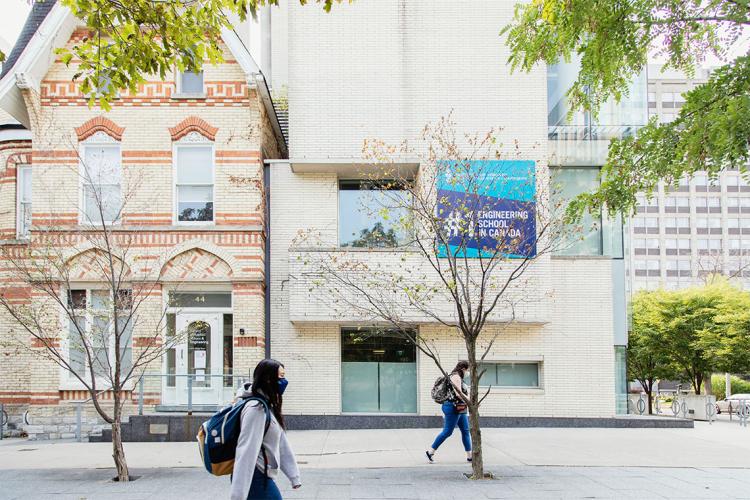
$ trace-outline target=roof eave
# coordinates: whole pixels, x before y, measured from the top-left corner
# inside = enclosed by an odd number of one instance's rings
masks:
[[[67,42],[78,23],[68,8],[57,2],[48,14],[26,46],[11,70],[0,81],[0,107],[26,127],[31,127],[28,111],[19,86],[19,75],[23,76],[24,83],[37,92],[40,90],[39,85],[55,58],[54,48],[63,46]]]

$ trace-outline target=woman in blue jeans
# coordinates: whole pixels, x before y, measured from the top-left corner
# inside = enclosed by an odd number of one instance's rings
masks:
[[[442,410],[444,414],[444,426],[442,430],[435,439],[431,447],[426,451],[426,455],[430,463],[434,462],[434,456],[436,451],[439,447],[453,432],[456,426],[460,429],[462,438],[463,445],[467,455],[467,461],[472,462],[471,442],[468,419],[467,417],[468,389],[463,382],[465,373],[469,366],[467,361],[459,361],[454,369],[449,376],[450,383],[449,388],[449,398],[442,405]]]

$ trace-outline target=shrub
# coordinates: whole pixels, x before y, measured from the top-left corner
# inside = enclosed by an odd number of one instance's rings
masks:
[[[725,398],[725,376],[716,374],[711,377],[713,393],[716,397],[717,401]],[[750,382],[742,379],[736,376],[731,376],[731,388],[732,394],[746,393],[750,393]]]

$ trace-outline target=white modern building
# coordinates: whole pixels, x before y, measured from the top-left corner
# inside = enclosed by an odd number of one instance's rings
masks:
[[[640,197],[636,215],[632,220],[630,254],[632,274],[631,279],[633,290],[662,288],[677,289],[705,283],[707,277],[713,274],[723,274],[747,286],[750,282],[750,186],[738,171],[728,171],[711,180],[703,173],[682,179],[677,186],[661,186],[652,198]],[[692,77],[673,70],[663,71],[659,65],[651,65],[648,74],[648,104],[650,116],[655,116],[664,123],[674,119],[685,101],[684,94],[707,80],[710,69],[698,69]]]
[[[288,89],[289,160],[269,161],[271,203],[270,230],[271,279],[270,298],[270,354],[286,364],[288,378],[294,382],[284,399],[286,413],[331,416],[341,422],[350,416],[438,415],[440,410],[429,395],[438,370],[425,355],[356,312],[327,308],[329,299],[307,274],[303,264],[324,254],[328,259],[350,252],[350,235],[367,227],[355,208],[373,184],[361,181],[378,168],[363,161],[363,142],[371,138],[397,144],[404,140],[415,142],[425,125],[451,113],[460,133],[482,133],[501,126],[507,153],[517,150],[517,158],[534,161],[540,174],[551,170],[553,183],[563,186],[562,196],[572,196],[594,185],[610,136],[630,133],[645,122],[645,80],[624,108],[609,107],[601,126],[571,124],[561,119],[566,114],[564,92],[575,67],[537,68],[530,73],[511,73],[505,64],[509,51],[497,31],[512,19],[514,3],[484,0],[465,4],[437,4],[428,0],[394,2],[361,2],[337,6],[332,15],[291,3],[271,16],[273,38],[269,58],[273,65],[271,81]],[[598,224],[581,241],[535,263],[528,305],[509,331],[500,336],[487,359],[493,386],[484,406],[483,415],[523,417],[611,417],[624,405],[615,393],[625,394],[624,348],[626,344],[625,277],[620,224],[591,220]],[[462,341],[450,329],[426,318],[413,321],[418,333],[435,338],[446,366],[466,356]],[[373,266],[419,258],[409,247],[363,249],[357,258]],[[414,158],[404,158],[401,167],[418,179],[422,165]],[[502,327],[504,319],[500,318],[487,331]],[[301,234],[315,234],[315,239],[300,239]]]

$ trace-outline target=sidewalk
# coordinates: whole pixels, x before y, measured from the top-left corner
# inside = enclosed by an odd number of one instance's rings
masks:
[[[367,498],[447,499],[524,498],[750,498],[750,428],[719,421],[712,425],[696,422],[696,429],[558,429],[540,428],[483,430],[486,469],[496,475],[495,481],[468,481],[463,474],[470,471],[462,452],[458,435],[451,437],[440,450],[435,466],[426,464],[424,450],[438,429],[319,431],[289,432],[302,469],[303,489],[291,492],[285,480],[279,481],[286,498],[352,499]],[[142,478],[125,485],[112,483],[111,444],[105,443],[50,442],[17,440],[0,440],[0,498],[116,498],[126,500],[146,498],[228,498],[228,479],[211,477],[201,467],[196,443],[125,443],[131,473]]]
[[[505,428],[483,429],[485,463],[500,466],[532,465],[537,466],[593,466],[750,467],[750,427],[742,428],[736,422],[720,421],[712,425],[697,421],[695,429],[609,429],[587,428]],[[424,451],[437,433],[438,429],[400,429],[394,430],[291,431],[289,435],[300,464],[308,468],[416,467],[425,465]],[[67,441],[31,441],[8,439],[0,441],[0,469],[111,468],[111,443],[79,443]],[[180,443],[124,443],[130,467],[150,468],[167,467],[201,467],[196,442]],[[436,459],[440,465],[464,465],[464,456],[457,431],[440,449]]]
[[[583,467],[554,467],[504,466],[491,468],[498,478],[490,481],[469,481],[463,475],[467,467],[427,466],[418,468],[374,469],[302,469],[303,487],[292,491],[285,480],[279,481],[285,500],[302,499],[411,499],[434,500],[533,499],[621,499],[626,500],[716,498],[726,499],[750,498],[750,470],[744,469],[637,468]],[[111,483],[111,470],[52,470],[0,471],[0,498],[24,500],[47,499],[109,499],[128,500],[157,499],[161,500],[218,499],[229,497],[229,479],[211,476],[198,468],[164,468],[160,469],[132,469],[132,473],[142,478],[127,484]]]

